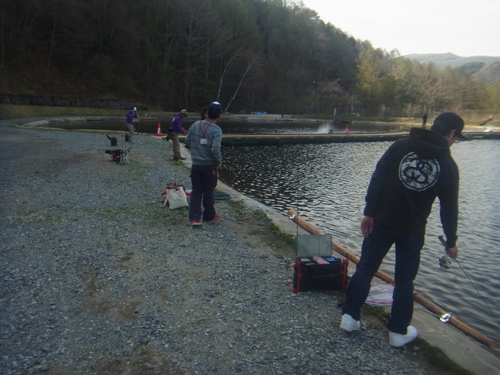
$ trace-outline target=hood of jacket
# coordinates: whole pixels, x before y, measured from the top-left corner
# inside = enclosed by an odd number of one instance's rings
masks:
[[[411,128],[409,135],[409,141],[412,149],[416,152],[418,156],[424,159],[441,159],[450,155],[450,149],[448,141],[442,136],[430,130],[419,128]]]

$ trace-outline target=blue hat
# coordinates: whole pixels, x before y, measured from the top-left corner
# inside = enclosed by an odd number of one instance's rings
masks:
[[[208,117],[211,119],[216,119],[221,115],[222,111],[221,105],[219,102],[215,101],[208,106]]]

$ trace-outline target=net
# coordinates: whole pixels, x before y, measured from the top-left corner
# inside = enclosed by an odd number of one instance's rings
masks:
[[[367,298],[366,303],[372,305],[392,305],[392,298],[394,286],[392,284],[384,283],[372,283],[369,294]]]

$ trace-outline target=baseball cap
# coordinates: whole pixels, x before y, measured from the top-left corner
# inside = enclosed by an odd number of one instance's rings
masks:
[[[217,119],[220,115],[222,112],[221,104],[219,102],[215,101],[208,106],[208,114],[209,118],[213,119]]]
[[[434,120],[433,124],[431,128],[439,128],[447,133],[452,132],[450,131],[455,130],[455,134],[457,138],[462,139],[467,139],[462,133],[464,126],[464,121],[461,117],[456,114],[452,112],[444,112],[437,116]]]
[[[188,109],[182,109],[180,112],[181,114],[188,115],[187,110]]]

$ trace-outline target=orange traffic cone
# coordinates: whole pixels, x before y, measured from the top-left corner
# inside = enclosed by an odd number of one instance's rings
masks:
[[[349,129],[349,125],[346,125],[345,135],[346,134],[350,134]]]
[[[157,134],[155,135],[159,136],[163,136],[161,129],[161,125],[162,124],[158,123]]]

